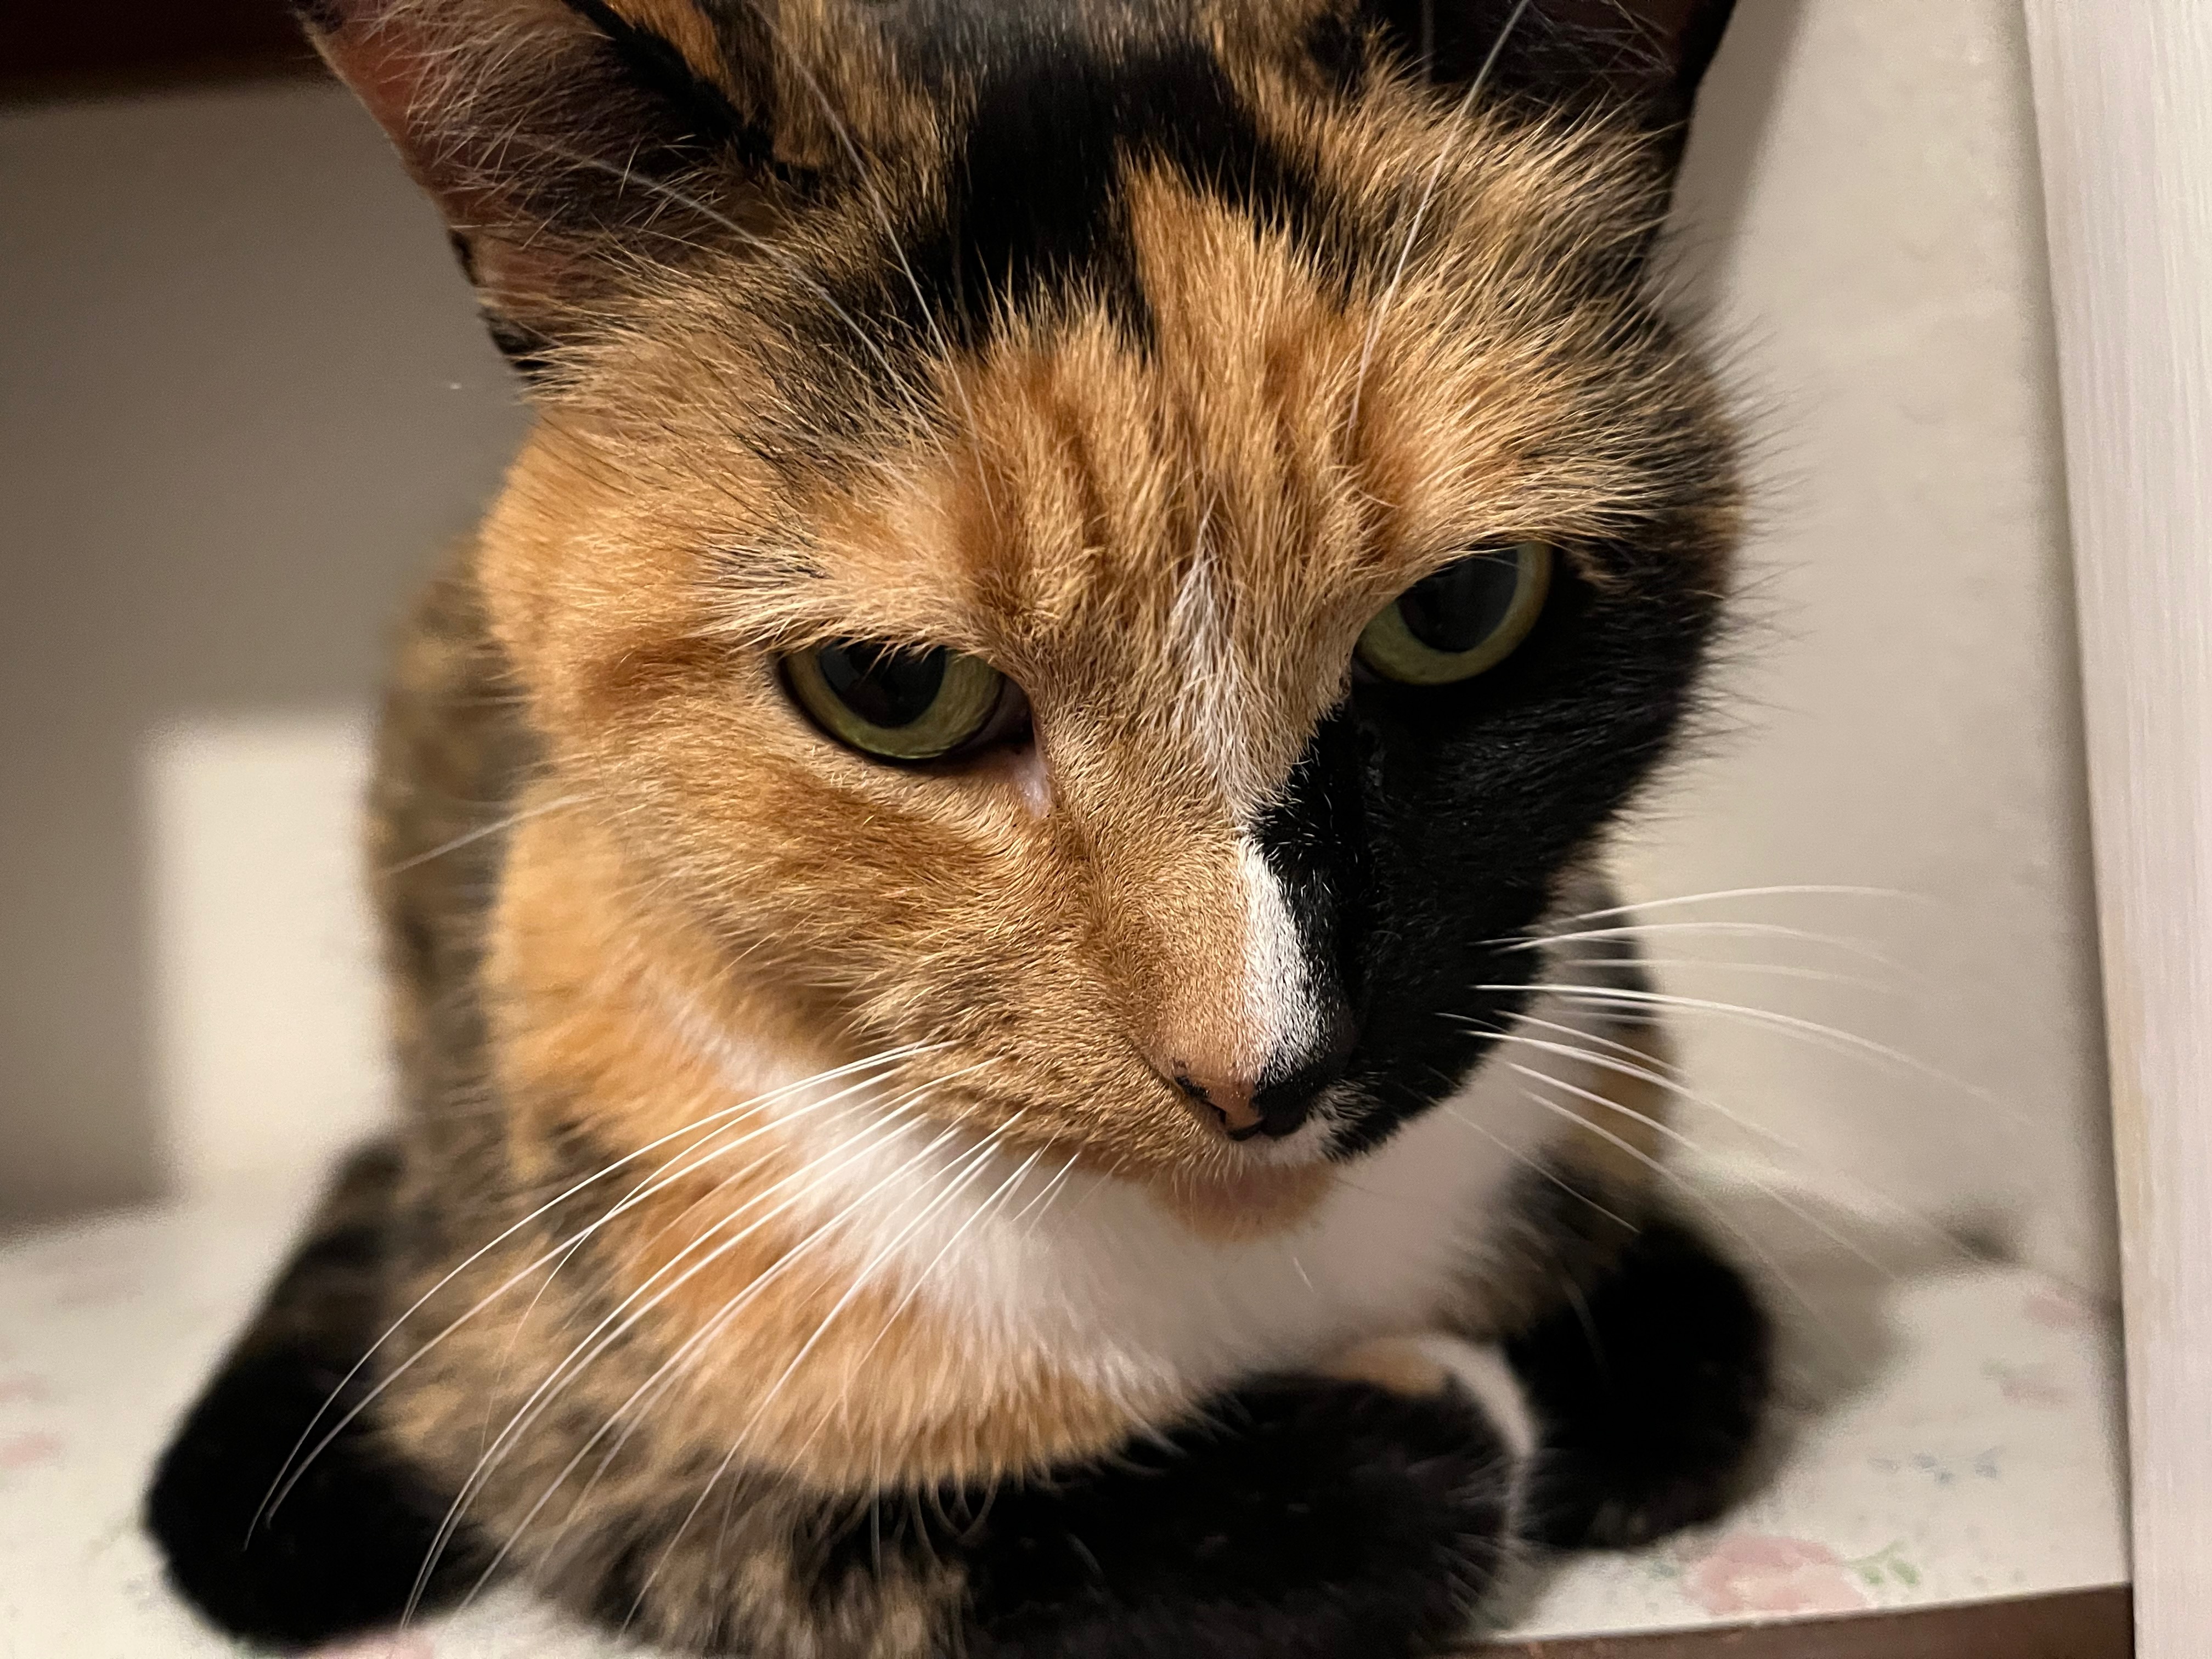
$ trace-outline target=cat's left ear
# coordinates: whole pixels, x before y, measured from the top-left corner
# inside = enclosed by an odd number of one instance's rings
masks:
[[[1402,68],[1459,96],[1481,82],[1481,93],[1538,107],[1577,112],[1601,106],[1626,115],[1662,137],[1670,161],[1676,160],[1700,82],[1726,29],[1735,0],[1355,0],[1355,12]]]
[[[775,52],[760,12],[750,5],[708,9],[689,0],[294,0],[316,48],[385,129],[413,174],[441,208],[501,348],[527,368],[564,339],[586,331],[611,291],[651,264],[678,262],[696,248],[745,234],[759,244],[806,170],[779,155]]]

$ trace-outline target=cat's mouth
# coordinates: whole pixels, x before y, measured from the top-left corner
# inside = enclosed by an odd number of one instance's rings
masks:
[[[1342,1170],[1342,1160],[1332,1152],[1343,1121],[1341,1103],[1321,1104],[1296,1131],[1279,1138],[1259,1136],[1239,1140],[1223,1149],[1224,1155],[1198,1166],[1184,1166],[1152,1184],[1158,1200],[1192,1231],[1222,1242],[1263,1236],[1299,1224],[1328,1195]]]

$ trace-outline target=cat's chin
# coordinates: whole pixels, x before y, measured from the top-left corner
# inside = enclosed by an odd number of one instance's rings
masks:
[[[1193,1233],[1211,1240],[1227,1241],[1265,1236],[1299,1225],[1322,1203],[1334,1186],[1338,1172],[1333,1165],[1316,1160],[1294,1163],[1252,1163],[1231,1171],[1182,1172],[1154,1186],[1157,1200]]]

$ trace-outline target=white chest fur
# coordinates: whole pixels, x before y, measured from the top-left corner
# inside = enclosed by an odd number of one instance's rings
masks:
[[[1104,1391],[1204,1390],[1241,1375],[1316,1364],[1365,1338],[1430,1328],[1447,1305],[1466,1306],[1512,1182],[1560,1131],[1559,1116],[1532,1100],[1509,1067],[1492,1062],[1450,1099],[1341,1172],[1327,1196],[1297,1224],[1261,1237],[1231,1240],[1201,1236],[1140,1184],[1096,1175],[1066,1175],[1054,1158],[1028,1160],[947,1134],[917,1117],[893,1123],[791,1110],[790,1128],[817,1171],[801,1205],[823,1247],[846,1261],[856,1279],[920,1301],[969,1335],[978,1363],[1035,1358]],[[1569,1024],[1576,1014],[1542,999],[1531,1015]]]

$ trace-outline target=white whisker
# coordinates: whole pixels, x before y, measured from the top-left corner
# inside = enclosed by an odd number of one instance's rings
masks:
[[[1651,991],[1537,982],[1521,986],[1486,985],[1474,988],[1483,992],[1515,994],[1534,991],[1622,1008],[1648,1010],[1674,1008],[1711,1015],[1737,1018],[1758,1025],[1796,1035],[1832,1051],[1855,1053],[1875,1058],[1939,1083],[1986,1106],[2010,1121],[2021,1121],[2021,1115],[1986,1091],[1902,1051],[1866,1037],[1803,1018],[1734,1003]]]
[[[1723,969],[1846,987],[1886,996],[1905,995],[1904,988],[1862,975],[1797,965],[1717,957],[1668,957],[1639,956],[1633,960],[1645,969],[1681,971]]]
[[[1709,1111],[1733,1126],[1804,1162],[1808,1168],[1816,1167],[1812,1152],[1802,1144],[1705,1094],[1693,1091],[1656,1065],[1633,1063],[1649,1058],[1639,1049],[1585,1033],[1573,1027],[1523,1014],[1516,1017],[1519,1023],[1601,1043],[1630,1058],[1625,1060],[1571,1043],[1548,1042],[1514,1033],[1489,1033],[1498,1041],[1525,1045],[1650,1084],[1687,1104]],[[1972,1249],[1932,1218],[1864,1183],[1855,1180],[1848,1182],[1860,1201],[1873,1205],[1955,1255],[1973,1255]],[[1838,1174],[1822,1165],[1823,1170],[1832,1181]]]
[[[720,1243],[625,1316],[624,1310],[651,1290],[653,1283],[713,1237],[712,1229],[665,1265],[614,1310],[552,1370],[514,1417],[455,1500],[416,1583],[418,1595],[460,1514],[496,1463],[574,1378],[683,1285],[713,1265],[774,1219],[805,1201],[819,1182],[816,1180]],[[787,1272],[882,1190],[959,1132],[956,1125],[945,1129],[905,1163],[878,1180],[836,1216],[811,1230],[803,1243],[783,1255],[669,1357],[576,1454],[502,1545],[470,1592],[471,1597],[487,1583],[533,1519],[592,1449],[670,1364],[722,1328],[729,1316]],[[842,1170],[866,1157],[888,1140],[896,1125],[890,1120],[855,1146],[840,1146],[775,1183],[752,1201],[818,1173],[828,1164]],[[988,1059],[925,1085],[918,1097],[990,1065]]]
[[[1063,1164],[1036,1195],[1009,1220],[1009,1226],[1018,1225],[1036,1212],[1024,1237],[1031,1237],[1055,1196],[1074,1169],[1082,1154],[1082,1149],[1079,1147]]]
[[[375,872],[382,878],[406,872],[527,822],[554,811],[587,802],[592,798],[586,793],[557,798],[502,817],[496,821],[456,836],[429,848],[386,866]]]
[[[1662,1162],[1617,1133],[1593,1122],[1563,1103],[1524,1089],[1523,1098],[1592,1134],[1674,1185],[1705,1211],[1811,1316],[1818,1319],[1817,1307],[1778,1261],[1707,1194]]]
[[[431,1544],[410,1602],[410,1614],[427,1585],[429,1577],[466,1507],[513,1447],[566,1387],[675,1291],[720,1261],[770,1222],[805,1200],[805,1188],[719,1244],[650,1297],[653,1285],[715,1236],[711,1229],[664,1265],[598,1323],[550,1372],[516,1412],[464,1482]],[[772,1185],[738,1212],[783,1188],[801,1181],[824,1160],[818,1160]],[[471,1591],[471,1596],[487,1583],[515,1540],[510,1537]],[[874,1147],[866,1141],[846,1149],[854,1162]],[[876,1139],[879,1141],[890,1134],[889,1121]]]
[[[1553,946],[1581,943],[1638,942],[1647,938],[1682,933],[1717,938],[1759,937],[1805,944],[1835,951],[1922,985],[1929,982],[1927,976],[1865,941],[1772,923],[1741,921],[1679,921],[1664,922],[1632,923],[1565,932],[1547,932],[1485,941],[1487,945],[1504,951],[1540,951]],[[1575,959],[1576,953],[1565,953],[1561,959]]]
[[[1939,902],[1928,896],[1892,888],[1837,884],[1782,884],[1723,890],[1616,905],[1553,918],[1558,922],[1602,921],[1611,917],[1674,908],[1694,904],[1773,896],[1832,896],[1887,899],[1932,907]]]
[[[957,1196],[987,1164],[990,1155],[1027,1113],[1024,1108],[992,1132],[968,1158],[957,1178],[878,1249],[854,1278],[853,1282],[833,1305],[757,1405],[737,1438],[746,1440],[775,1399],[830,1327],[859,1295],[878,1269],[937,1211]]]
[[[825,1315],[760,1401],[664,1547],[659,1559],[641,1584],[629,1615],[631,1619],[673,1550],[774,1401],[832,1325],[860,1295],[878,1267],[938,1210],[957,1196],[988,1164],[990,1154],[1025,1114],[1025,1108],[990,1133],[952,1176],[946,1188],[878,1249]],[[885,1321],[867,1349],[848,1369],[848,1376],[872,1353],[940,1261],[964,1232],[1036,1162],[1041,1152],[1035,1153],[981,1206],[977,1207],[919,1275]],[[814,1436],[799,1449],[802,1453]]]
[[[1655,934],[1684,933],[1781,938],[1862,953],[1871,951],[1866,942],[1771,922],[1735,920],[1693,920],[1645,923],[1621,923],[1606,927],[1564,931],[1540,930],[1532,933],[1497,938],[1483,941],[1486,945],[1509,951],[1539,950],[1551,945],[1572,942],[1632,939]],[[1876,957],[1884,965],[1892,965],[1887,957]]]
[[[1440,1107],[1443,1115],[1478,1134],[1551,1183],[1632,1234],[1640,1231],[1634,1224],[1572,1185],[1542,1160],[1518,1147],[1478,1121],[1450,1107]]]
[[[1666,1140],[1695,1154],[1703,1152],[1696,1141],[1667,1122],[1594,1091],[1585,1089],[1535,1068],[1508,1061],[1508,1068],[1518,1075],[1559,1088],[1577,1097],[1616,1113],[1642,1125]],[[1895,1277],[1887,1267],[1811,1212],[1747,1170],[1746,1176],[1771,1200],[1885,1276]]]
[[[327,1411],[392,1336],[459,1275],[501,1244],[615,1171],[720,1117],[757,1109],[799,1090],[940,1050],[944,1044],[920,1044],[889,1050],[817,1074],[693,1122],[647,1144],[577,1182],[498,1233],[451,1268],[395,1319],[344,1375],[301,1433],[249,1526],[249,1534],[285,1497],[313,1462],[398,1378],[482,1310],[643,1194],[636,1192],[590,1228],[522,1269],[439,1333],[386,1376],[332,1426],[303,1458],[301,1454]],[[876,1079],[868,1079],[818,1103],[826,1106]]]

